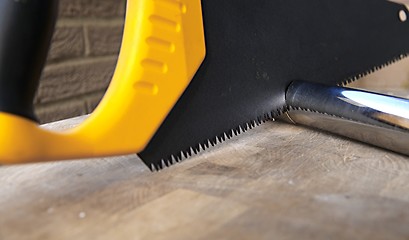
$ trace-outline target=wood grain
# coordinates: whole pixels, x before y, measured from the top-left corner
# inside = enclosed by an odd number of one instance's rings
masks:
[[[159,173],[151,173],[135,155],[109,158],[0,167],[0,239],[150,239],[356,239],[409,239],[409,158],[369,146],[304,128],[277,122],[268,122]],[[55,129],[62,129],[76,124],[83,119],[73,119],[46,126]]]

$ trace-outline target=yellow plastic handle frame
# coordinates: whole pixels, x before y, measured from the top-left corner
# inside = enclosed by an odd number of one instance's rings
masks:
[[[205,47],[201,5],[201,0],[128,0],[127,7],[123,41],[121,50],[115,73],[108,90],[100,104],[91,116],[79,126],[64,132],[52,132],[44,129],[29,120],[13,115],[5,113],[0,113],[0,163],[5,164],[107,156],[127,154],[140,152],[148,143],[193,77],[205,57]]]

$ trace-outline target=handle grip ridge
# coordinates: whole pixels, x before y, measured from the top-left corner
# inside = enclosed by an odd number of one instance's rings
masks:
[[[33,101],[38,85],[42,70],[44,66],[51,40],[57,16],[58,0],[0,0],[0,112],[6,112],[36,121],[36,117],[33,108]]]

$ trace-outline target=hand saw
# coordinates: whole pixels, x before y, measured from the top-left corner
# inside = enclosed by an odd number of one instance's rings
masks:
[[[16,163],[117,155],[122,154],[137,153],[152,170],[158,170],[250,128],[266,120],[273,119],[291,108],[296,110],[320,108],[315,112],[326,113],[311,100],[307,106],[298,106],[299,99],[318,99],[320,106],[332,103],[331,99],[342,99],[356,107],[367,108],[342,95],[346,89],[337,87],[338,95],[334,94],[320,102],[320,98],[335,90],[319,84],[332,86],[341,85],[407,56],[409,52],[409,24],[404,17],[409,13],[404,5],[382,0],[291,0],[128,0],[123,40],[117,67],[109,88],[102,101],[92,115],[81,125],[65,132],[51,132],[38,127],[33,110],[32,101],[45,60],[55,21],[58,2],[54,0],[14,1],[0,0],[0,163]],[[298,118],[299,122],[314,126],[311,115],[309,121]],[[350,121],[354,118],[343,118],[339,111],[332,115]],[[375,110],[371,116],[378,114],[383,122],[386,117]],[[291,116],[291,110],[289,117],[294,121],[300,114]],[[336,102],[337,109],[345,109]],[[396,131],[397,126],[393,125],[391,130]]]

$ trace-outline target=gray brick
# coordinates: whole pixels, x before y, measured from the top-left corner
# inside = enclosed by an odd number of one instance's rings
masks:
[[[44,107],[37,107],[36,112],[37,115],[40,120],[40,123],[47,123],[64,119],[82,115],[86,114],[86,107],[84,102],[82,101],[74,101],[70,100],[70,101],[61,102],[57,103]]]
[[[60,0],[60,17],[67,17],[71,18],[76,17],[115,17],[124,16],[125,9],[124,0]]]
[[[95,92],[103,90],[106,90],[108,86],[111,81],[116,65],[116,59],[112,60],[107,60],[98,62],[94,62],[96,63],[90,65],[91,69],[87,68],[86,72],[88,76],[84,79],[83,85],[84,89],[84,93],[91,92]]]
[[[86,99],[87,113],[92,113],[98,105],[103,97],[105,93],[105,91],[101,91],[103,92],[97,93],[89,96],[88,95]]]
[[[59,99],[63,99],[77,96],[81,94],[98,91],[105,90],[109,83],[112,77],[116,63],[116,60],[102,60],[86,63],[66,66],[62,65],[55,67],[46,68],[40,82],[40,87],[36,99],[36,103],[40,103],[51,102]]]
[[[90,56],[100,56],[118,54],[120,48],[122,37],[123,29],[123,25],[116,26],[88,26],[88,37],[90,45]]]
[[[75,27],[60,27],[56,28],[53,38],[48,57],[48,61],[53,61],[70,58],[74,58],[83,56],[85,52],[85,48],[83,30],[83,26],[79,26]]]

